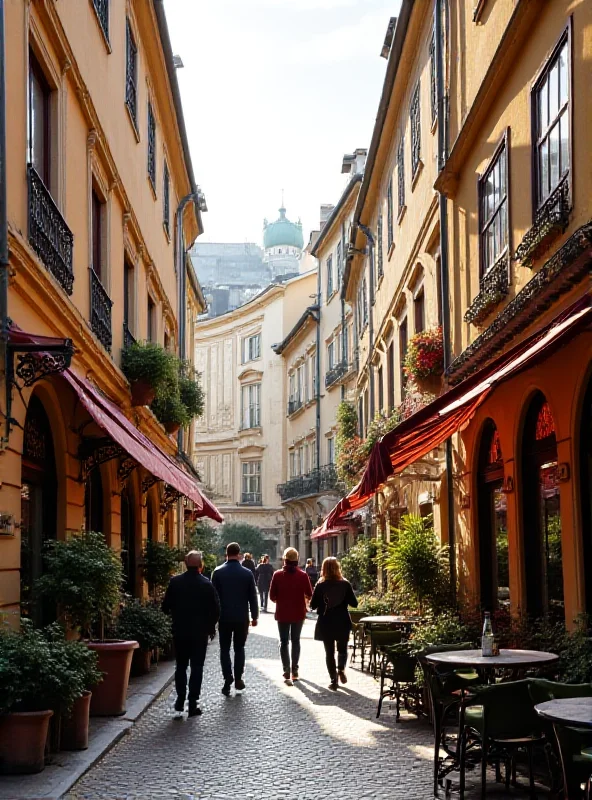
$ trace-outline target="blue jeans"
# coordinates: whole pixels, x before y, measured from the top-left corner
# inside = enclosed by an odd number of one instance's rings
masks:
[[[280,655],[284,672],[295,674],[298,670],[301,647],[300,640],[301,632],[304,624],[304,620],[291,623],[278,622],[278,627],[280,639]],[[290,641],[291,643],[291,660],[290,657]]]

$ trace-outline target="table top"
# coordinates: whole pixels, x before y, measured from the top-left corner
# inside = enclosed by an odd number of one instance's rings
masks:
[[[574,698],[555,699],[536,705],[535,709],[540,716],[547,720],[557,723],[563,723],[569,725],[573,725],[592,729],[592,697],[578,697]]]
[[[539,666],[552,663],[558,660],[558,655],[551,653],[539,651],[508,649],[501,649],[498,656],[483,657],[481,649],[475,650],[464,650],[439,652],[426,655],[426,660],[433,663],[476,667],[505,668],[535,666]]]
[[[405,616],[397,615],[381,615],[377,616],[367,616],[360,619],[360,623],[369,624],[388,624],[386,623],[395,624],[399,623],[402,624],[407,624],[416,623],[421,621],[420,617]]]

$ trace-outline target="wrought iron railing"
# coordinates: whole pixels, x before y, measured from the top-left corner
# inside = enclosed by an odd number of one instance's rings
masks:
[[[134,344],[136,343],[136,339],[132,334],[129,329],[128,323],[124,321],[123,326],[123,345],[124,349],[128,349]]]
[[[327,371],[325,379],[325,387],[327,388],[331,386],[347,374],[348,370],[348,365],[346,361],[341,361],[332,368]]]
[[[294,398],[290,400],[289,399],[287,412],[288,416],[290,416],[303,407],[304,403],[302,398]]]
[[[553,239],[564,232],[568,225],[571,206],[571,200],[569,175],[566,175],[538,210],[532,227],[527,231],[516,250],[515,258],[525,266],[532,267],[536,259],[546,250]]]
[[[262,497],[261,493],[255,492],[249,492],[245,493],[243,492],[241,496],[241,504],[246,505],[262,505]]]
[[[343,492],[345,488],[338,478],[335,465],[327,465],[314,470],[307,474],[293,478],[286,482],[277,486],[277,491],[281,498],[282,502],[292,499],[318,494],[327,491]]]
[[[111,312],[113,304],[94,269],[89,267],[90,280],[91,320],[91,328],[99,340],[108,351],[111,351],[112,341]]]
[[[29,163],[28,168],[28,229],[29,243],[47,268],[58,281],[67,294],[71,295],[73,290],[73,236],[54,201],[34,167]]]
[[[100,23],[103,32],[108,42],[109,40],[109,0],[93,0],[93,5]]]

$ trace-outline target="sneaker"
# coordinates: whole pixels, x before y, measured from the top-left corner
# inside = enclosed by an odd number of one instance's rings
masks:
[[[347,682],[347,677],[344,671],[345,670],[339,670],[338,673],[339,680],[342,684],[346,684]]]
[[[230,696],[231,689],[233,681],[232,680],[226,680],[224,683],[222,690],[221,690],[224,695],[228,697]]]
[[[245,688],[245,684],[242,678],[237,678],[235,681],[235,689],[238,691],[243,691]]]
[[[197,703],[189,703],[188,716],[190,718],[196,716],[202,715],[202,710],[200,706],[198,701]]]
[[[333,691],[337,691],[338,687],[338,683],[336,678],[335,680],[332,680],[328,687],[329,689]]]
[[[185,700],[178,697],[177,698],[174,705],[174,710],[179,713],[183,713],[185,705]]]
[[[299,673],[297,668],[296,670],[292,670],[292,676],[291,674],[292,681],[295,681],[299,679]]]

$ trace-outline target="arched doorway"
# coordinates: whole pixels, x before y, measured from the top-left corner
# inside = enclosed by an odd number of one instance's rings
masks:
[[[585,587],[586,613],[592,613],[592,377],[588,385],[584,399],[580,432],[580,496],[581,500]]]
[[[478,464],[478,526],[479,548],[480,592],[481,607],[485,610],[492,611],[501,606],[510,607],[507,517],[506,495],[503,491],[504,469],[502,453],[498,430],[492,420],[487,420],[482,434]]]
[[[554,421],[550,407],[543,394],[538,391],[530,405],[525,421],[522,446],[522,471],[523,493],[522,503],[527,604],[527,612],[532,615],[550,614],[562,619],[564,614],[560,503],[559,484],[557,472],[557,446]]]
[[[86,480],[85,485],[85,526],[86,530],[104,533],[104,497],[101,471],[99,466],[95,466],[91,471]]]
[[[34,582],[41,576],[43,569],[43,548],[47,540],[57,538],[57,475],[53,440],[50,423],[41,401],[33,394],[28,405],[24,428],[21,477],[21,606],[23,615],[31,615],[38,624],[45,624],[55,618],[55,610],[45,603],[43,607],[34,606]]]
[[[124,574],[124,592],[132,596],[136,595],[136,565],[137,567],[135,516],[132,496],[127,485],[123,489],[121,495],[121,556]]]

